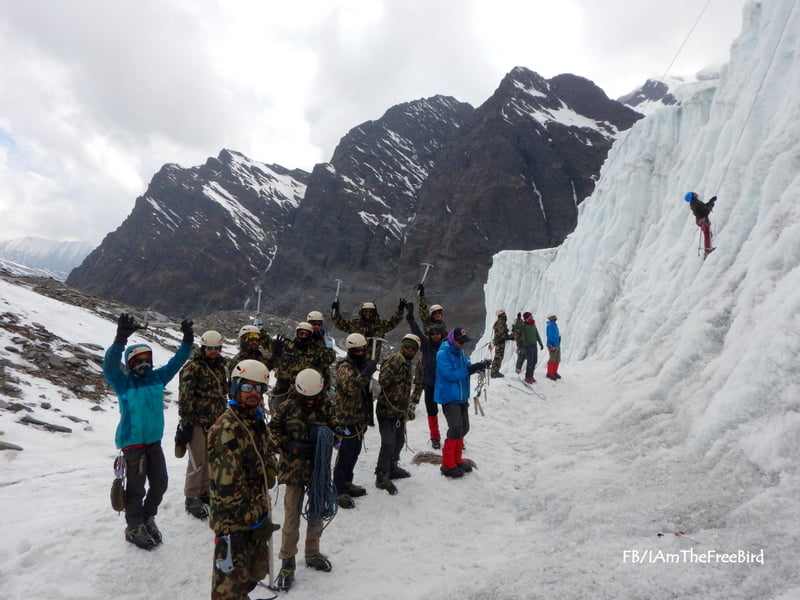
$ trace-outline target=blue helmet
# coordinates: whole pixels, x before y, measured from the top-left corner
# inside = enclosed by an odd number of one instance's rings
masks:
[[[690,202],[694,199],[695,195],[695,193],[693,192],[687,192],[684,197],[684,199],[686,202]]]

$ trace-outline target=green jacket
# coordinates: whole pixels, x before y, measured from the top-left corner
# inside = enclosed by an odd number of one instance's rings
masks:
[[[410,407],[413,402],[412,395],[415,387],[420,387],[420,375],[416,358],[408,361],[399,351],[389,356],[382,364],[379,377],[381,392],[376,402],[376,414],[379,419],[401,419],[406,422],[410,417]]]
[[[269,429],[276,447],[280,455],[278,467],[278,482],[282,484],[305,485],[309,483],[313,467],[313,460],[294,457],[284,450],[285,443],[290,440],[309,441],[316,445],[315,426],[327,426],[335,431],[334,414],[333,408],[325,393],[318,394],[315,406],[311,408],[306,407],[304,403],[305,398],[298,394],[292,386],[286,399],[280,406],[269,423]]]
[[[181,422],[186,425],[197,425],[209,426],[214,423],[225,410],[229,391],[229,369],[227,359],[221,356],[213,361],[209,360],[203,352],[202,348],[196,348],[192,356],[179,373],[179,414]]]
[[[338,426],[365,424],[374,425],[373,408],[373,398],[369,389],[370,379],[362,375],[357,367],[350,358],[344,358],[337,363],[336,370],[336,385],[334,402]]]
[[[252,359],[260,361],[271,371],[274,367],[274,362],[272,357],[273,345],[273,341],[266,332],[262,329],[259,348],[255,351],[250,351],[244,341],[240,341],[239,351],[229,362],[229,374],[232,374],[232,370],[240,362],[247,359]]]
[[[208,463],[210,483],[210,527],[219,535],[249,530],[270,512],[270,498],[268,493],[267,470],[275,471],[276,467],[270,434],[259,412],[257,418],[244,406],[230,404],[208,432]]]
[[[514,323],[515,335],[518,345],[527,346],[538,344],[542,350],[544,346],[541,337],[536,326],[535,321],[531,323],[527,323],[518,318]]]
[[[419,296],[418,308],[420,319],[423,326],[423,330],[426,334],[432,325],[439,325],[443,331],[443,338],[445,340],[449,331],[444,320],[438,321],[433,320],[428,313],[429,311],[427,300],[424,294]]]
[[[331,384],[330,366],[332,351],[320,345],[309,339],[305,344],[298,344],[296,340],[284,340],[282,351],[278,357],[273,359],[276,379],[293,382],[300,371],[309,368],[316,370],[322,375],[324,383],[324,389],[328,389]]]

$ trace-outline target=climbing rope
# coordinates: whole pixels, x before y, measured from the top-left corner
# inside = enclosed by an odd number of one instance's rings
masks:
[[[337,513],[338,505],[338,495],[332,480],[331,462],[334,439],[333,431],[325,426],[318,426],[316,430],[316,445],[314,455],[312,472],[307,489],[307,500],[302,515],[310,525],[317,524],[320,520],[330,522]]]

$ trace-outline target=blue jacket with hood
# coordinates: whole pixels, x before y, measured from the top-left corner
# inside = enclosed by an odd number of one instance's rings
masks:
[[[191,353],[192,343],[182,343],[172,358],[162,367],[148,371],[144,377],[137,376],[128,369],[128,357],[133,349],[145,344],[136,344],[129,346],[125,352],[125,362],[121,361],[124,346],[114,343],[106,351],[103,363],[103,372],[111,387],[117,393],[121,418],[116,431],[115,442],[118,449],[131,446],[147,444],[161,441],[164,431],[164,414],[163,399],[165,386],[176,375]]]
[[[451,330],[446,341],[442,342],[441,346],[436,356],[436,378],[434,396],[435,402],[439,404],[457,403],[464,404],[468,402],[470,393],[470,385],[468,368],[471,364],[462,350],[456,347],[454,337],[455,330]]]

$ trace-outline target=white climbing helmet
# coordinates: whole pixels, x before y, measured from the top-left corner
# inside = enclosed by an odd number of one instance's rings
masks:
[[[295,379],[295,389],[301,395],[309,397],[318,395],[323,390],[323,379],[321,374],[317,371],[311,368],[307,368],[299,372]]]
[[[252,325],[245,325],[239,330],[238,337],[239,341],[248,334],[254,333],[260,336],[262,332],[258,328]]]
[[[269,377],[269,370],[262,362],[252,359],[247,359],[240,362],[235,366],[231,375],[232,380],[237,378],[244,379],[258,383],[268,383]]]
[[[358,333],[352,333],[346,338],[345,345],[346,349],[357,348],[367,347],[367,340],[362,334]]]
[[[223,339],[220,333],[214,330],[208,330],[202,334],[200,339],[201,343],[201,346],[210,347],[215,347],[222,346],[223,342]]]
[[[306,320],[307,322],[316,321],[323,321],[324,319],[323,315],[321,312],[317,311],[312,311],[308,313]]]

